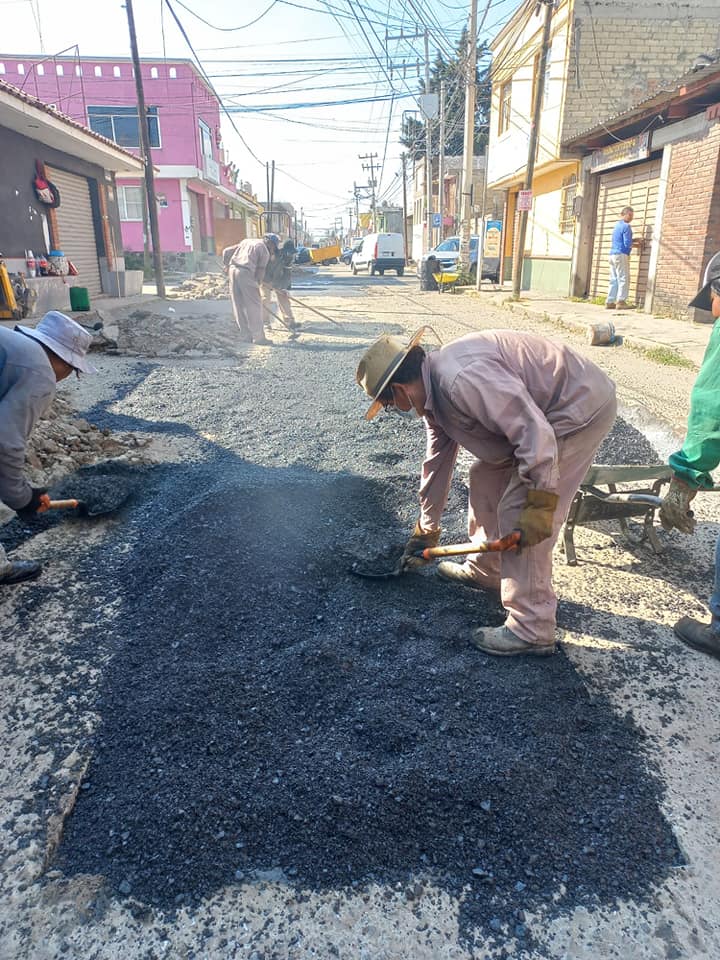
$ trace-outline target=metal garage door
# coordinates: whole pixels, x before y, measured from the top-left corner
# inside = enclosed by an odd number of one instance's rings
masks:
[[[66,256],[77,267],[79,285],[87,287],[91,296],[98,296],[102,293],[92,210],[88,182],[86,178],[48,167],[48,176],[60,191],[60,205],[56,210],[58,233],[56,240]]]
[[[650,254],[650,242],[654,231],[660,176],[661,160],[657,159],[649,162],[626,167],[600,175],[595,227],[590,297],[606,296],[609,282],[609,260],[612,231],[623,207],[630,206],[635,210],[632,227],[634,238],[645,238],[646,244],[641,253],[633,251],[630,258],[630,281],[629,302],[642,306],[646,292]]]

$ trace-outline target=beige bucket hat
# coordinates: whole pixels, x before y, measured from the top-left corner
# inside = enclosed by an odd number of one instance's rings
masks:
[[[388,335],[381,336],[370,346],[360,361],[356,373],[356,381],[373,401],[365,415],[365,420],[372,420],[383,408],[383,404],[377,399],[386,387],[413,347],[417,346],[427,330],[433,330],[428,326],[422,326],[412,336],[406,345],[400,338]]]
[[[72,319],[59,311],[48,311],[35,328],[16,324],[16,330],[46,346],[77,371],[88,374],[97,373],[97,369],[85,358],[92,341],[92,336],[87,330]]]

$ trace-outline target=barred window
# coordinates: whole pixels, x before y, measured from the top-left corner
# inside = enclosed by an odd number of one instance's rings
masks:
[[[563,180],[561,188],[561,196],[559,228],[561,233],[573,232],[575,223],[575,216],[574,212],[575,200],[577,193],[577,176],[573,174]]]
[[[511,112],[511,100],[512,82],[510,81],[501,86],[499,94],[499,124],[498,133],[501,134],[508,130],[510,126]]]

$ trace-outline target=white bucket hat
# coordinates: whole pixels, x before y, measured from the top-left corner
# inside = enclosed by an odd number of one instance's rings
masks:
[[[390,335],[383,335],[371,345],[362,358],[356,372],[356,381],[373,401],[365,416],[365,420],[372,420],[383,408],[383,404],[378,399],[413,347],[417,346],[427,330],[433,330],[428,326],[423,326],[414,333],[407,344],[398,338]]]
[[[35,328],[17,325],[16,330],[46,346],[54,353],[78,371],[89,374],[98,372],[85,358],[93,337],[86,329],[69,317],[58,311],[49,311]]]

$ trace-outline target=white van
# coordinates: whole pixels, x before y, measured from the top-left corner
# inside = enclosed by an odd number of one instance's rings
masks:
[[[395,270],[398,276],[403,276],[405,267],[405,254],[403,238],[401,234],[395,233],[375,233],[364,236],[361,248],[353,253],[351,261],[351,268],[354,276],[361,270],[368,270],[371,276],[378,274],[382,276],[386,270]]]

